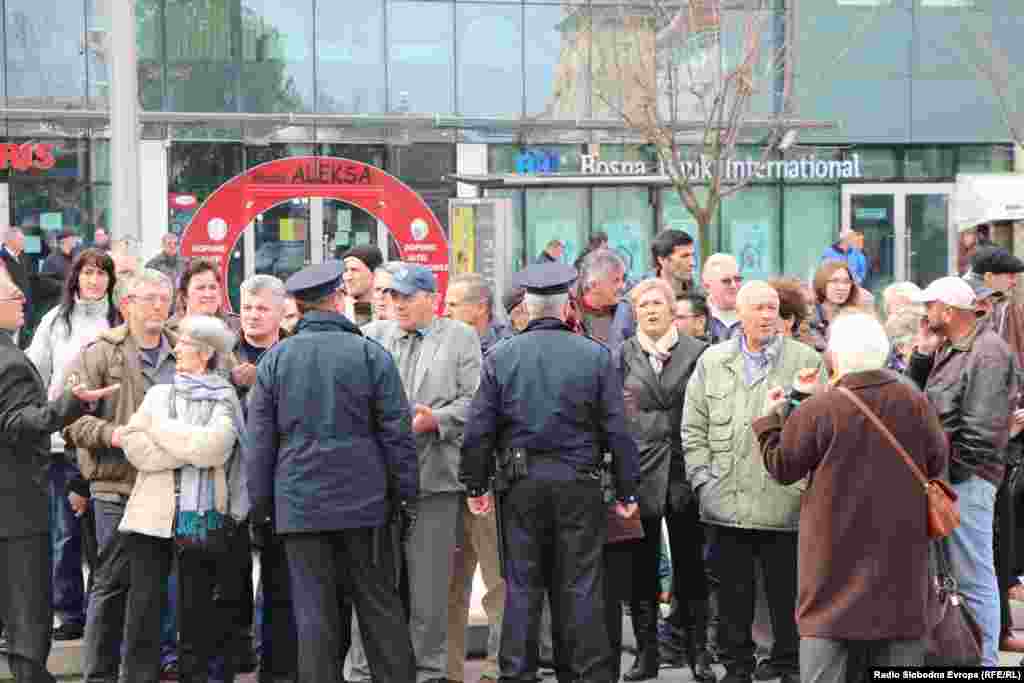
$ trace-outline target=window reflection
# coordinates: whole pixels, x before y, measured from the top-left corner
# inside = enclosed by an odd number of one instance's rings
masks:
[[[458,31],[458,110],[460,114],[499,115],[519,115],[522,110],[522,12],[520,7],[459,4],[455,6]]]
[[[312,111],[313,83],[314,26],[312,4],[310,0],[281,3],[274,0],[243,0],[240,15],[243,64],[243,110],[253,112]]]
[[[449,113],[453,112],[453,4],[423,3],[392,0],[389,5],[389,86],[390,108],[392,112],[422,112]]]
[[[589,54],[586,43],[589,27],[589,7],[527,5],[524,10],[526,35],[528,41],[525,53],[526,105],[527,115],[555,119],[572,119],[587,115],[587,96],[586,85],[589,69]]]
[[[359,12],[354,12],[347,3],[317,3],[317,23],[320,29],[317,33],[317,111],[333,113],[372,113],[385,111],[384,24],[383,0],[359,0]]]
[[[85,98],[85,59],[80,50],[85,26],[85,18],[82,4],[77,2],[77,9],[65,0],[7,0],[5,17],[7,68],[7,107],[81,108]]]

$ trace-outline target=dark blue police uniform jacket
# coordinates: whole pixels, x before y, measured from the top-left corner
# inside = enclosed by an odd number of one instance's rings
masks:
[[[411,426],[411,410],[396,366],[390,354],[374,341],[368,339],[341,314],[308,311],[299,322],[295,335],[278,343],[262,356],[249,398],[247,471],[250,496],[257,517],[273,501],[275,533],[317,532],[382,526],[389,518],[393,501],[417,499],[419,482],[418,462]]]
[[[460,478],[471,494],[487,489],[496,448],[520,447],[545,454],[578,468],[594,466],[598,454],[612,451],[617,495],[625,499],[635,494],[638,465],[637,448],[625,424],[622,382],[609,350],[594,340],[575,334],[559,319],[547,318],[532,321],[522,333],[495,345],[484,358],[479,389],[472,403],[464,434]]]

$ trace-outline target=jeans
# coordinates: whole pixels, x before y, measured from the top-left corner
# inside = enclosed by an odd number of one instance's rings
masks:
[[[959,497],[961,523],[949,538],[949,549],[952,568],[968,606],[980,627],[982,635],[982,666],[999,666],[998,644],[1000,632],[1000,613],[999,594],[994,565],[993,538],[993,523],[997,486],[977,476],[971,476],[966,481],[952,485]]]
[[[801,683],[845,683],[849,681],[869,680],[869,669],[873,667],[921,667],[924,663],[925,642],[920,640],[908,641],[891,640],[885,641],[846,641],[810,638],[803,638],[800,643]]]
[[[63,453],[54,454],[48,469],[50,515],[49,533],[52,550],[53,611],[60,617],[62,623],[75,623],[85,626],[86,598],[82,565],[83,560],[81,526],[70,505],[65,492],[65,487],[68,481],[79,476],[78,467]]]

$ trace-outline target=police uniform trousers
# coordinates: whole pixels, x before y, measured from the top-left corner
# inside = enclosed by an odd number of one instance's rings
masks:
[[[531,682],[537,667],[538,640],[543,596],[546,591],[551,601],[553,638],[559,682],[607,683],[612,680],[607,665],[609,642],[604,605],[604,574],[602,554],[607,534],[607,514],[599,479],[578,473],[571,465],[554,460],[534,459],[529,464],[529,477],[517,482],[500,497],[505,557],[506,601],[499,660],[502,682]]]
[[[339,592],[348,595],[358,618],[365,650],[373,680],[379,683],[409,683],[415,680],[416,670],[406,619],[396,585],[394,559],[389,524],[376,529],[362,528],[319,533],[294,533],[281,535],[287,557],[298,646],[298,683],[341,683],[341,642],[348,617],[339,607]]]
[[[48,533],[0,539],[0,616],[7,630],[7,659],[15,680],[21,683],[49,683],[55,680],[46,670],[46,663],[50,652],[53,615],[50,558],[50,542]]]

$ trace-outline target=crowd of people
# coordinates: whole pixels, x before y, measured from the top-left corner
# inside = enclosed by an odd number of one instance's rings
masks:
[[[434,272],[415,263],[389,262],[370,244],[282,280],[258,274],[241,283],[239,315],[224,310],[225,291],[215,264],[180,258],[174,234],[144,267],[131,249],[108,239],[84,249],[63,238],[48,267],[63,274],[61,297],[17,348],[30,289],[17,269],[18,230],[6,234],[0,293],[0,416],[10,471],[0,498],[0,614],[16,680],[51,681],[45,667],[52,640],[84,639],[84,681],[225,680],[258,668],[260,682],[464,681],[467,618],[474,574],[481,572],[489,631],[484,679],[525,682],[552,668],[560,681],[655,680],[661,667],[690,667],[696,681],[715,681],[718,662],[728,683],[859,680],[869,665],[925,663],[935,552],[945,557],[982,634],[982,665],[997,665],[1000,649],[1024,652],[1010,619],[1009,600],[1022,592],[1015,550],[1024,406],[1019,375],[1024,361],[1024,311],[1012,298],[1024,262],[994,244],[977,248],[965,275],[887,286],[878,307],[863,283],[867,267],[855,232],[830,247],[810,281],[787,277],[745,282],[731,254],[712,254],[694,277],[695,243],[685,231],[665,230],[652,240],[650,276],[628,283],[624,259],[598,239],[572,268],[561,263],[563,245],[554,242],[501,293],[478,274],[453,277],[441,302]],[[959,496],[961,525],[938,545],[926,535],[925,496],[873,417],[877,417],[929,478],[946,478]],[[621,666],[623,605],[636,635],[635,658],[624,672]]]

